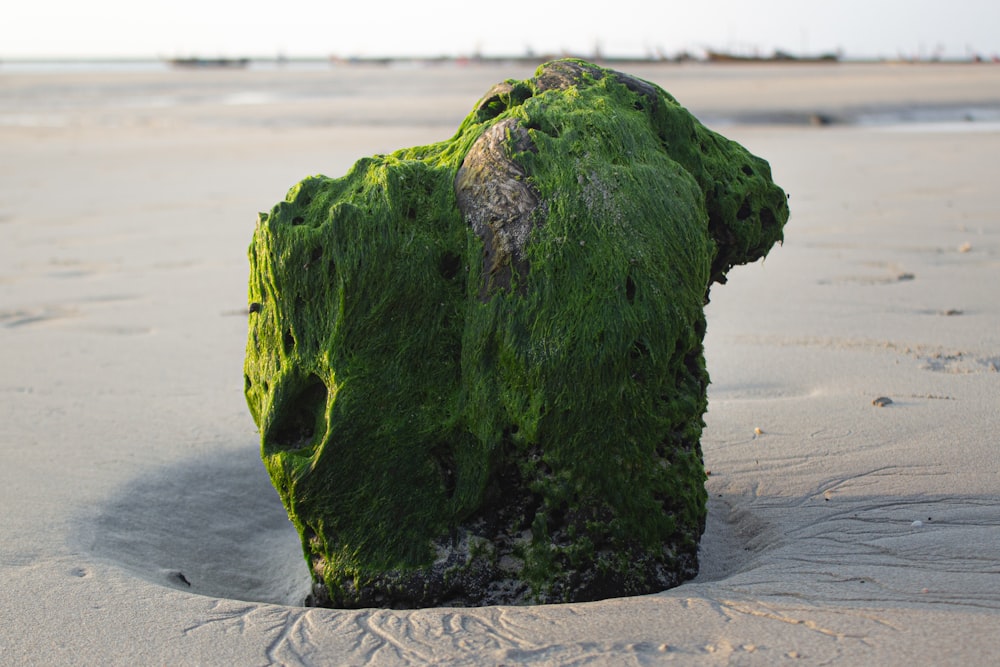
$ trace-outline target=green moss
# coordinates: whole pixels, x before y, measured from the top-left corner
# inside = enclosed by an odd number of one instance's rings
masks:
[[[258,222],[250,250],[252,310],[245,373],[247,403],[261,433],[264,464],[302,538],[320,599],[335,605],[414,605],[586,599],[659,590],[693,575],[706,502],[699,442],[708,381],[702,351],[708,288],[736,264],[756,260],[778,241],[788,214],[784,193],[772,183],[767,163],[701,125],[668,94],[648,83],[576,60],[544,64],[532,80],[501,83],[486,95],[449,141],[362,159],[342,178],[306,178]],[[504,557],[524,561],[518,581],[500,567]]]

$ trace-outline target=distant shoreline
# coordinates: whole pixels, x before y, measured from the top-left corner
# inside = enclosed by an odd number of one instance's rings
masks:
[[[911,59],[901,58],[855,58],[829,54],[803,56],[781,52],[766,56],[746,55],[709,50],[703,57],[681,54],[671,57],[620,57],[573,54],[552,54],[509,56],[442,56],[344,57],[333,55],[326,57],[255,57],[251,56],[229,57],[108,57],[0,58],[0,73],[59,71],[150,71],[175,68],[194,69],[308,69],[353,66],[407,67],[524,65],[539,64],[559,58],[579,58],[611,67],[645,65],[712,64],[774,64],[778,65],[801,64],[844,64],[971,65],[1000,64],[1000,58],[975,56],[960,58]]]

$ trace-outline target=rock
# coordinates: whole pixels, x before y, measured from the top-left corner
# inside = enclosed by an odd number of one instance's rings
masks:
[[[768,163],[703,126],[664,91],[652,84],[576,59],[543,64],[532,79],[500,83],[485,95],[450,140],[359,160],[343,178],[307,177],[257,223],[250,251],[250,320],[245,372],[246,400],[261,434],[263,462],[299,534],[315,585],[310,603],[338,607],[514,604],[588,600],[661,591],[693,577],[707,510],[700,442],[708,380],[702,348],[709,285],[724,280],[730,267],[763,257],[781,237],[788,210],[785,194],[771,180]]]

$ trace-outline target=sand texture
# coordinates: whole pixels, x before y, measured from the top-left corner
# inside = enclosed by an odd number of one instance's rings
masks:
[[[525,66],[43,74],[0,74],[0,665],[209,665],[777,664],[988,665],[1000,662],[994,635],[1000,621],[1000,193],[1000,67],[989,65],[687,66],[631,67],[630,72],[663,86],[712,127],[770,161],[775,180],[792,195],[784,245],[762,262],[732,269],[729,284],[712,288],[705,356],[712,379],[704,437],[709,513],[698,579],[664,593],[587,604],[459,609],[341,611],[303,608],[310,581],[297,538],[259,460],[258,437],[243,398],[242,370],[247,326],[247,249],[256,216],[307,174],[342,175],[358,157],[447,138],[480,96],[497,80],[531,76]]]

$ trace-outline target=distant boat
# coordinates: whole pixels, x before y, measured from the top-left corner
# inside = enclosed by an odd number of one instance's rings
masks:
[[[226,58],[176,58],[167,60],[171,66],[183,68],[244,68],[250,65],[250,58],[240,58],[236,59]]]

